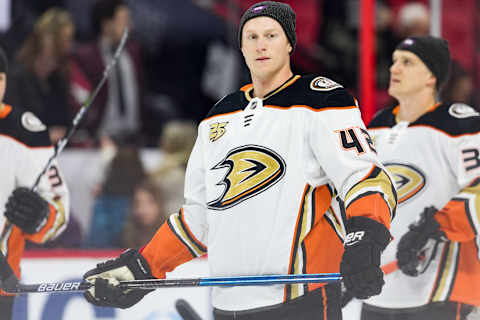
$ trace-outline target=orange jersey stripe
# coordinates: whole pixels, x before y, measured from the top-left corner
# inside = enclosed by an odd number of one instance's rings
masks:
[[[455,241],[465,241],[472,240],[476,236],[472,225],[469,219],[468,206],[467,200],[461,199],[452,199],[439,211],[435,214],[435,218],[441,227],[440,229],[445,232],[448,239]]]
[[[388,228],[390,228],[390,210],[387,204],[381,195],[377,193],[373,193],[362,197],[352,202],[346,210],[347,218],[348,219],[355,216],[363,216],[374,220],[383,224]]]
[[[157,278],[165,278],[165,273],[172,271],[175,267],[192,259],[193,257],[188,248],[181,242],[172,230],[166,221],[159,229],[149,243],[143,248],[142,254],[147,261],[152,271],[153,276]]]
[[[7,241],[7,262],[11,267],[17,277],[19,279],[21,275],[20,268],[20,261],[24,251],[25,241],[23,236],[23,232],[17,226],[13,225],[13,227]],[[12,296],[13,294],[7,293],[0,289],[0,295],[5,295]]]

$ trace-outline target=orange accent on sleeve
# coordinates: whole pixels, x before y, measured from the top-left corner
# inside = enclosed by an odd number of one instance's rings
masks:
[[[20,278],[20,260],[23,254],[25,243],[23,236],[23,232],[18,227],[14,225],[11,232],[10,236],[8,237],[7,244],[8,249],[7,256],[7,261],[17,277]],[[0,295],[5,296],[14,296],[14,294],[7,293],[0,289]]]
[[[390,230],[390,212],[389,208],[387,204],[380,194],[375,193],[360,198],[351,203],[346,210],[347,219],[356,216],[361,216],[369,218],[381,223],[385,225]]]
[[[442,209],[435,214],[435,218],[441,227],[440,229],[446,234],[447,238],[453,241],[462,242],[472,240],[475,236],[474,230],[472,228],[469,221],[468,214],[465,207],[465,202],[461,201],[454,200],[450,200]]]
[[[380,267],[385,275],[387,275],[397,270],[398,270],[398,265],[397,261],[393,261]]]
[[[56,208],[51,205],[49,205],[50,211],[50,213],[47,221],[40,231],[34,234],[25,234],[25,238],[29,240],[30,241],[37,243],[42,243],[44,238],[45,238],[46,233],[52,228],[56,219],[58,213],[60,212],[57,212]]]
[[[186,246],[181,242],[170,228],[166,221],[159,229],[151,240],[143,249],[141,253],[148,263],[152,271],[153,276],[157,278],[165,278],[165,273],[171,271],[179,265],[193,259],[192,255]]]

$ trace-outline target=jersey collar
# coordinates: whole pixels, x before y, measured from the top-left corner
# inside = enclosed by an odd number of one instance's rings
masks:
[[[265,96],[262,100],[265,100],[272,96],[281,91],[292,84],[302,76],[299,75],[294,75],[291,77],[278,87],[267,94]],[[247,100],[247,101],[251,101],[254,97],[253,96],[253,89],[254,89],[252,84],[249,84],[242,87],[241,90],[244,91],[245,96]]]

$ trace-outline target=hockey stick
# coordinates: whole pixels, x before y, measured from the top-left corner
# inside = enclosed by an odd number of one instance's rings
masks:
[[[117,62],[122,51],[125,45],[129,32],[128,28],[125,28],[123,33],[119,44],[111,60],[105,68],[103,72],[103,76],[101,80],[79,110],[72,121],[72,126],[69,127],[66,133],[56,144],[54,150],[54,154],[50,158],[42,171],[38,176],[31,190],[35,190],[41,178],[46,172],[57,155],[62,151],[77,128],[84,115],[96,97],[103,86],[103,85],[109,76],[113,68]]]
[[[142,289],[146,290],[162,288],[195,287],[204,287],[219,286],[223,287],[234,286],[253,286],[283,284],[318,283],[325,283],[338,281],[342,279],[339,273],[327,273],[323,274],[308,274],[286,275],[245,276],[233,277],[214,277],[196,278],[174,279],[157,279],[125,281],[120,281],[118,286],[123,289]],[[5,292],[14,294],[29,293],[60,293],[82,291],[87,290],[94,285],[85,281],[59,282],[32,284],[21,284],[8,263],[4,255],[0,251],[0,288]]]
[[[64,136],[55,143],[54,152],[47,162],[42,171],[40,172],[31,188],[32,192],[36,190],[42,177],[50,167],[53,161],[57,156],[65,147],[71,137],[78,127],[78,126],[84,115],[101,89],[103,85],[109,76],[113,67],[115,66],[124,47],[129,33],[128,28],[125,28],[118,46],[111,60],[105,68],[103,72],[103,77],[72,120],[72,124],[68,129]],[[7,220],[0,237],[0,243],[4,242],[6,235],[10,233],[12,226]]]

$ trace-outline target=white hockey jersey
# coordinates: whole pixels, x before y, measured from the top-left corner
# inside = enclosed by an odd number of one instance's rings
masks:
[[[185,187],[185,204],[178,214],[174,214],[142,251],[157,277],[164,277],[165,273],[181,263],[207,252],[211,276],[226,276],[338,272],[343,250],[343,220],[354,215],[367,216],[388,226],[396,208],[395,189],[377,158],[370,138],[361,119],[359,109],[354,98],[338,84],[326,78],[294,76],[263,99],[252,98],[253,87],[249,85],[221,100],[200,124],[197,139],[188,163]],[[232,311],[249,309],[277,304],[300,296],[321,286],[321,284],[213,288],[213,305],[219,309]],[[345,204],[346,216],[330,208],[335,189]]]
[[[369,304],[386,308],[404,308],[421,306],[427,303],[450,300],[480,306],[480,262],[478,253],[480,218],[480,117],[478,112],[464,104],[443,105],[437,104],[428,112],[412,123],[396,122],[395,118],[399,107],[384,110],[377,115],[369,126],[379,157],[395,181],[398,195],[398,206],[396,218],[390,229],[394,239],[387,247],[382,256],[382,265],[395,261],[398,242],[425,207],[433,206],[440,210],[436,215],[436,219],[447,236],[452,241],[440,243],[435,257],[426,271],[416,277],[407,276],[398,270],[386,276],[382,293],[365,301]]]
[[[9,197],[16,187],[31,187],[53,153],[53,149],[45,125],[31,113],[20,108],[4,105],[0,115],[0,150],[2,162],[2,169],[0,173],[2,184],[2,189],[0,193],[0,208],[4,208]],[[69,217],[69,194],[62,175],[56,161],[53,161],[52,165],[38,185],[37,191],[50,205],[51,212],[47,222],[38,233],[32,234],[23,233],[18,227],[12,226],[0,244],[0,248],[7,257],[9,263],[17,275],[20,276],[20,260],[24,250],[25,240],[41,243],[55,238],[66,228]],[[3,232],[7,232],[5,215],[0,214],[0,223]]]

